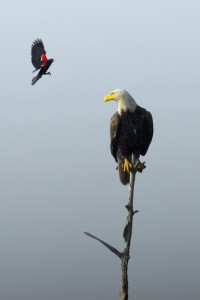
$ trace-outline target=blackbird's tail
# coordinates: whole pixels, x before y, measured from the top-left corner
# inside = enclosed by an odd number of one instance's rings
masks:
[[[32,85],[34,85],[42,76],[43,75],[37,74],[32,80]]]

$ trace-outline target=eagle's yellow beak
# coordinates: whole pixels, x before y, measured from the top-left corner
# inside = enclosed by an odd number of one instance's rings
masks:
[[[105,103],[109,101],[114,99],[115,97],[115,93],[112,92],[108,94],[104,97],[104,101]]]

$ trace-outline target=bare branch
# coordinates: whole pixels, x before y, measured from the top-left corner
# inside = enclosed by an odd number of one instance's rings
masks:
[[[123,252],[119,252],[118,250],[102,240],[91,234],[87,232],[85,232],[85,234],[94,239],[100,242],[112,252],[120,258],[121,262],[121,266],[120,287],[120,300],[128,300],[128,264],[130,256],[129,254],[130,252],[131,239],[132,235],[133,227],[133,216],[139,211],[137,210],[133,210],[133,203],[134,191],[135,177],[137,172],[142,172],[145,167],[146,169],[145,163],[141,163],[139,159],[134,155],[132,155],[132,163],[133,167],[130,173],[129,188],[128,202],[126,206],[125,206],[128,212],[128,214],[126,220],[126,224],[123,232],[124,242],[124,248]]]
[[[135,176],[137,171],[137,165],[138,163],[136,158],[133,154],[132,159],[132,164],[134,167],[132,171],[130,173],[129,188],[129,192],[128,203],[125,207],[127,208],[128,212],[126,223],[123,234],[125,244],[124,245],[124,250],[122,254],[123,254],[121,260],[121,271],[120,290],[120,300],[127,300],[128,298],[128,264],[130,256],[129,256],[131,241],[133,226],[133,217],[136,212],[139,212],[136,210],[135,212],[133,209],[133,202],[134,190]]]
[[[116,255],[121,259],[122,255],[122,253],[120,252],[115,248],[109,244],[105,242],[97,237],[87,232],[84,232],[86,235],[100,242],[112,252]]]

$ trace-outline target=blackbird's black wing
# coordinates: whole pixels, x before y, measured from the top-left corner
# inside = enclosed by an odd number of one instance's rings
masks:
[[[31,59],[33,66],[37,69],[39,69],[41,66],[41,56],[44,54],[46,54],[46,51],[45,51],[43,43],[41,39],[36,39],[33,43],[31,49]]]

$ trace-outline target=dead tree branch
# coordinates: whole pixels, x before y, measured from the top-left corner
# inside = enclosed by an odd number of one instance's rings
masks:
[[[112,252],[116,255],[121,259],[122,255],[122,253],[120,252],[115,248],[109,244],[100,239],[93,235],[87,232],[84,232],[86,235],[100,242]]]
[[[141,163],[133,154],[132,159],[132,164],[133,168],[131,172],[130,173],[129,190],[128,203],[125,207],[127,208],[128,212],[128,214],[126,220],[126,224],[123,232],[124,242],[124,247],[123,252],[118,251],[117,249],[95,236],[87,232],[85,232],[86,235],[100,242],[112,252],[120,258],[121,262],[120,288],[120,300],[128,300],[128,264],[130,256],[129,254],[130,252],[131,239],[132,235],[133,227],[133,218],[134,214],[138,212],[133,210],[133,202],[134,192],[135,176],[137,171],[142,172],[145,167],[146,167],[144,163]]]
[[[133,202],[134,192],[135,176],[137,171],[136,166],[136,159],[134,155],[132,158],[132,164],[134,167],[132,171],[130,173],[129,190],[128,203],[126,206],[128,213],[126,220],[126,223],[123,234],[124,240],[124,249],[122,253],[121,264],[121,268],[120,289],[120,300],[128,300],[128,264],[130,256],[129,254],[130,252],[131,239],[132,235],[133,227],[133,217],[136,212],[139,212],[133,210]]]

